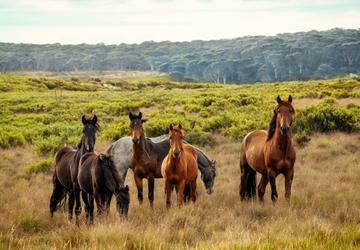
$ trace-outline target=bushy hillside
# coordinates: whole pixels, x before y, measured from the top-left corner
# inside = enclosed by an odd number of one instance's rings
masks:
[[[43,45],[0,43],[0,71],[32,70],[66,71],[89,70],[146,70],[167,72],[173,80],[186,80],[229,83],[244,83],[327,78],[333,76],[359,72],[360,66],[360,30],[333,29],[321,32],[316,31],[280,34],[275,36],[261,36],[209,41],[175,42],[146,42],[139,44],[130,44],[108,45],[101,44],[93,45],[82,44],[76,45],[47,44]]]
[[[277,94],[285,97],[291,94],[295,98],[294,105],[297,113],[294,128],[296,139],[303,140],[312,133],[339,130],[349,132],[360,128],[360,109],[359,102],[342,105],[343,101],[351,98],[357,100],[360,96],[360,82],[352,79],[339,79],[302,82],[292,82],[243,85],[201,84],[171,82],[164,76],[132,80],[114,80],[104,81],[100,79],[66,80],[55,78],[31,77],[4,75],[0,77],[0,104],[2,108],[0,112],[0,147],[5,148],[18,145],[33,144],[40,155],[54,154],[57,149],[65,144],[74,145],[79,138],[81,127],[80,117],[85,113],[96,113],[99,118],[102,130],[99,136],[104,139],[112,141],[129,134],[129,126],[128,113],[142,111],[148,120],[144,127],[148,137],[165,134],[170,123],[183,123],[187,132],[187,140],[200,146],[213,145],[217,134],[237,141],[252,129],[266,129],[272,115],[272,110],[276,103]],[[296,105],[303,100],[309,100],[309,105]]]

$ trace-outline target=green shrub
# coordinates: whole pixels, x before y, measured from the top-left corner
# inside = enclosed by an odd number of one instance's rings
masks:
[[[2,129],[0,129],[0,148],[6,148],[14,146],[20,146],[25,144],[26,142],[26,141],[22,133],[13,131],[7,132]]]
[[[130,122],[126,119],[118,121],[117,121],[106,127],[101,134],[101,137],[108,140],[115,141],[125,136],[130,135],[130,128],[129,126]]]
[[[294,135],[294,139],[299,146],[302,147],[306,145],[310,142],[311,138],[304,132],[299,132]]]
[[[320,132],[328,132],[336,130],[350,132],[357,128],[357,123],[356,118],[353,112],[346,108],[338,108],[333,105],[326,104],[322,104],[317,106],[312,106],[308,108],[299,111],[296,116],[296,120],[294,130],[298,132],[302,131],[307,133]]]
[[[53,161],[52,159],[48,159],[44,160],[40,160],[34,163],[28,167],[27,172],[29,174],[34,174],[42,172],[48,172],[52,169]]]
[[[212,135],[210,133],[202,132],[190,132],[185,134],[185,140],[191,144],[194,144],[202,147],[204,146],[208,146],[212,147],[212,146],[216,145],[216,142]]]

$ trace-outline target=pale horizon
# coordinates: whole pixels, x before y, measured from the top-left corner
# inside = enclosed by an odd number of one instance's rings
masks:
[[[48,0],[34,1],[18,0],[12,1],[6,0],[0,2],[0,29],[1,35],[0,42],[18,43],[49,44],[57,43],[64,44],[94,44],[103,43],[108,45],[125,43],[130,44],[139,44],[146,41],[152,41],[159,42],[163,41],[180,42],[198,40],[230,39],[247,36],[272,36],[282,33],[288,33],[305,32],[313,30],[323,31],[335,28],[360,29],[360,2],[353,0],[300,0],[296,1],[244,0],[240,1],[230,0],[199,0],[195,1],[183,0],[141,0],[137,1],[119,0],[108,0],[104,1],[96,0]]]

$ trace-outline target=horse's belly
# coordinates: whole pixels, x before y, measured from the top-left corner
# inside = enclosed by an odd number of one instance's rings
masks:
[[[247,162],[250,166],[252,168],[256,171],[260,172],[262,174],[266,174],[265,162],[264,159],[262,150],[254,146],[251,147],[250,146],[246,152],[246,160]]]

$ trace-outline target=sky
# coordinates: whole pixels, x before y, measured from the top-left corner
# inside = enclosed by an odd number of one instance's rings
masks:
[[[281,33],[316,30],[327,30],[333,28],[360,28],[360,0],[225,0],[83,0],[0,0],[0,42],[29,43],[43,44],[48,43],[77,44],[84,43],[93,44],[102,43],[109,44],[132,43],[140,43],[146,41],[180,41],[226,39],[252,35],[274,35]]]

